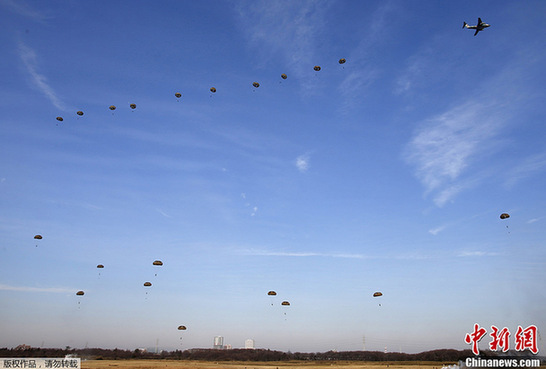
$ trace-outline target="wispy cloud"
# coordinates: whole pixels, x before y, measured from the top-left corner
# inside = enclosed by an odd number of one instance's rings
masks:
[[[17,286],[13,286],[2,284],[0,284],[0,290],[11,291],[28,292],[51,293],[74,293],[78,289],[60,288],[53,288],[49,287],[47,288],[39,287]]]
[[[172,218],[172,217],[160,209],[156,209],[156,211],[164,217],[168,218]]]
[[[48,15],[33,8],[26,2],[22,0],[0,0],[0,5],[7,8],[13,12],[31,19],[38,21],[42,21],[50,18]]]
[[[38,71],[37,55],[32,49],[21,42],[19,42],[18,53],[26,70],[30,75],[32,84],[40,90],[50,101],[57,109],[65,111],[66,107],[49,84],[46,77]]]
[[[514,169],[510,170],[507,176],[506,187],[511,188],[520,181],[537,173],[546,170],[546,151],[526,158],[518,165]]]
[[[238,1],[236,9],[241,27],[251,47],[255,49],[261,60],[268,61],[279,57],[291,70],[287,74],[294,73],[300,76],[307,75],[312,67],[321,43],[321,36],[324,31],[322,26],[326,21],[329,9],[333,2],[328,0],[317,1],[313,0],[302,0],[298,1],[286,0],[280,0],[272,2],[267,0]],[[315,81],[311,77],[302,84],[307,91],[312,91]]]
[[[424,185],[427,193],[435,192],[434,201],[437,206],[442,206],[460,192],[465,189],[476,185],[477,180],[474,178],[461,181],[460,178],[464,171],[475,161],[491,153],[497,148],[497,144],[494,140],[503,124],[508,118],[500,105],[494,104],[483,104],[471,102],[467,102],[453,108],[444,113],[427,120],[416,131],[405,152],[405,159],[416,168],[416,175]]]
[[[428,232],[433,235],[436,235],[445,229],[446,229],[446,225],[443,225],[429,230]]]
[[[374,82],[378,80],[381,75],[380,69],[377,63],[369,56],[374,53],[374,46],[387,37],[388,31],[387,23],[396,9],[390,2],[382,2],[375,11],[368,16],[368,21],[362,22],[363,28],[361,32],[363,36],[360,42],[351,53],[347,57],[352,65],[358,65],[358,68],[352,68],[351,71],[338,86],[339,93],[345,98],[341,108],[342,112],[350,111],[355,105],[360,105],[362,97]]]
[[[497,256],[502,254],[494,252],[478,251],[463,251],[457,254],[458,257],[473,257],[492,256]]]
[[[309,167],[309,162],[310,158],[309,154],[305,154],[298,156],[295,161],[295,164],[299,171],[302,172],[302,173],[307,171]]]
[[[258,249],[246,249],[244,250],[240,250],[239,252],[245,255],[265,256],[288,257],[324,257],[341,258],[364,259],[371,258],[367,256],[362,254],[336,253],[329,253],[307,252],[297,252],[277,251],[273,251]]]

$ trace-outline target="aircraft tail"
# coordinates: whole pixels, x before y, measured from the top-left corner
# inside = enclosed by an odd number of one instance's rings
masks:
[[[465,27],[468,28],[468,24],[465,22],[464,21],[462,29],[463,28],[464,30]]]

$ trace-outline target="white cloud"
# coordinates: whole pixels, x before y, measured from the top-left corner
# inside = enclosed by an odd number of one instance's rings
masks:
[[[250,45],[257,55],[258,63],[267,63],[279,58],[287,67],[286,73],[290,76],[294,74],[298,76],[302,87],[306,93],[313,93],[318,78],[312,78],[310,66],[313,66],[318,54],[324,30],[322,25],[326,22],[329,8],[335,2],[327,0],[301,0],[297,1],[287,0],[253,0],[236,2],[241,28],[248,40]],[[303,80],[302,77],[308,75],[307,79]]]
[[[474,186],[478,180],[474,178],[461,181],[460,176],[476,161],[495,150],[497,144],[494,139],[506,119],[500,106],[487,105],[473,102],[469,102],[460,105],[426,121],[418,129],[409,143],[405,152],[405,160],[416,168],[416,175],[425,187],[427,193],[435,192],[434,200],[437,206],[442,206],[453,198],[464,189]]]
[[[437,227],[429,230],[428,232],[433,235],[436,235],[445,229],[447,227],[444,225]]]
[[[477,251],[462,251],[456,256],[461,257],[472,257],[491,256],[497,256],[501,254],[493,252]]]
[[[31,77],[31,81],[50,101],[57,109],[66,111],[66,107],[48,83],[46,77],[42,74],[38,72],[37,61],[37,56],[34,51],[23,43],[19,42],[18,53],[27,71]]]
[[[272,251],[256,249],[247,249],[243,250],[238,251],[245,255],[265,256],[288,257],[321,257],[344,258],[361,259],[370,258],[367,256],[362,254],[358,254],[340,253],[342,254],[334,253],[305,252],[302,252]]]
[[[160,209],[156,209],[156,211],[160,213],[163,216],[167,218],[172,218],[171,216],[164,212]]]
[[[362,28],[360,32],[363,36],[360,42],[348,56],[347,54],[347,59],[353,66],[342,82],[338,86],[339,93],[345,98],[340,110],[343,114],[349,112],[356,106],[360,106],[363,98],[367,91],[371,90],[372,84],[380,78],[381,74],[380,68],[370,56],[375,50],[374,46],[389,37],[388,22],[392,21],[392,17],[397,9],[389,2],[382,2],[374,12],[368,15],[366,21],[362,21]]]
[[[28,5],[25,1],[21,0],[13,1],[15,0],[0,0],[0,5],[8,8],[12,11],[18,14],[32,19],[38,21],[42,21],[50,17],[44,14],[38,11]]]
[[[507,176],[506,186],[509,188],[513,187],[516,183],[541,171],[546,170],[546,151],[526,158],[516,167],[510,171]]]
[[[302,173],[307,171],[309,167],[309,162],[310,158],[308,154],[303,154],[305,155],[301,155],[296,159],[295,164],[299,171],[302,172]]]
[[[25,292],[29,292],[52,293],[74,293],[78,289],[60,288],[53,288],[49,287],[49,288],[38,287],[16,286],[12,286],[8,285],[0,284],[0,290],[14,291]]]

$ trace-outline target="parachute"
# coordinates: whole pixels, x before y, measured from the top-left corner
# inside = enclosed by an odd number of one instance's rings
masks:
[[[282,75],[281,73],[281,78],[286,80],[287,79],[287,75],[283,73]]]
[[[252,83],[253,87],[257,88],[261,85],[257,82],[254,82]]]
[[[290,306],[290,302],[288,301],[284,301],[280,304],[283,306]],[[285,319],[286,321],[286,315],[287,315],[285,311],[284,313]]]
[[[146,282],[142,285],[144,285],[144,287],[151,287],[152,285],[152,283],[150,282]]]
[[[34,239],[42,239],[43,238],[42,235],[37,234],[37,235],[34,236]]]
[[[84,291],[80,291],[82,290],[76,292],[77,297],[78,296],[83,296],[85,294]],[[79,297],[77,302],[78,304],[78,309],[80,309],[80,300]]]
[[[55,120],[62,122],[63,120],[63,118],[59,116],[55,118],[57,119]]]
[[[153,263],[153,266],[159,266],[157,267],[163,266],[163,262],[159,260],[155,260]],[[155,273],[156,278],[157,277],[157,273]]]
[[[373,295],[373,297],[379,297],[383,295],[382,292],[375,292]]]
[[[268,291],[267,295],[270,296],[270,302],[271,306],[274,306],[275,296],[278,294],[275,291],[271,290],[272,291]]]
[[[321,67],[317,65],[318,66],[314,66],[314,70],[316,71],[320,71],[321,69]]]
[[[339,60],[339,64],[344,64],[346,61],[346,59],[342,58],[340,59]]]
[[[116,106],[112,105],[108,107],[110,108],[109,109],[113,111],[114,110],[116,109]]]
[[[105,267],[103,266],[105,265],[99,264],[98,263],[97,268],[101,269]]]
[[[181,93],[177,92],[176,91],[175,95],[178,99],[179,98],[182,96]]]
[[[84,115],[83,111],[77,111],[76,114],[80,116],[83,116]]]
[[[507,213],[503,213],[500,215],[500,219],[502,220],[510,218],[510,215]],[[507,221],[506,226],[508,233],[510,233],[509,226],[508,228],[508,223],[509,223],[511,222]]]
[[[211,87],[210,90],[213,94],[214,93],[216,92],[216,88],[215,87]]]
[[[187,329],[186,326],[182,325],[181,325],[176,329],[181,330],[186,330]]]
[[[136,110],[136,104],[132,103],[130,104],[130,108],[134,110],[135,108]]]

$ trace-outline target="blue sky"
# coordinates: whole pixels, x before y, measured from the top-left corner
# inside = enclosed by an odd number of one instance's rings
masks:
[[[234,347],[243,347],[245,338],[254,338],[257,347],[288,351],[378,350],[417,352],[439,348],[465,349],[464,337],[475,325],[506,327],[514,334],[519,325],[545,327],[546,233],[545,58],[544,2],[477,1],[222,1],[108,2],[1,0],[0,169],[0,348],[17,346],[133,348],[158,346],[169,350],[212,346],[214,336],[221,335]],[[464,21],[474,25],[479,17],[492,26],[474,37],[473,30],[460,29]],[[151,266],[155,259],[163,260],[163,267]],[[175,329],[182,324],[189,328],[181,334]],[[501,221],[503,211],[512,216]]]

